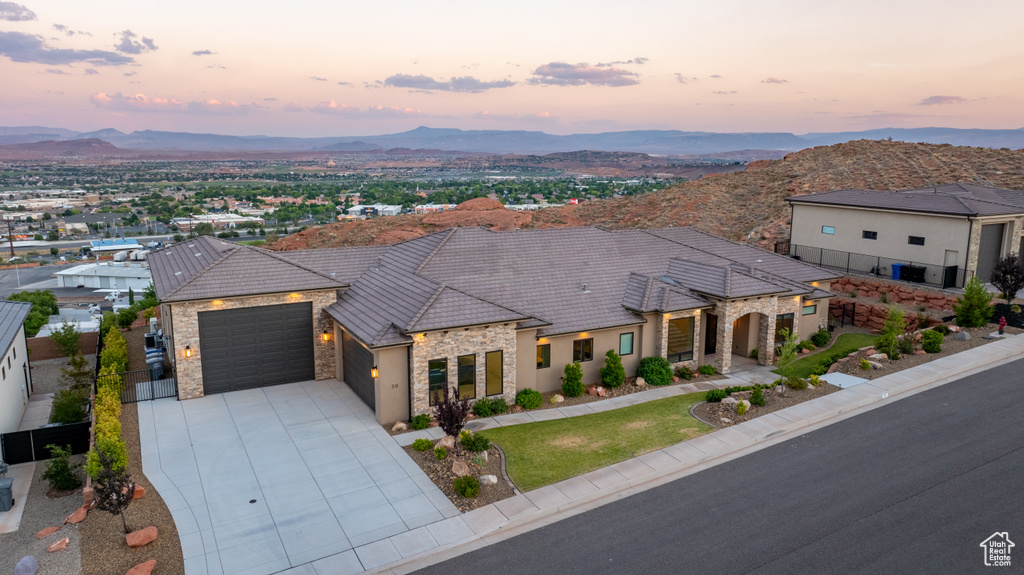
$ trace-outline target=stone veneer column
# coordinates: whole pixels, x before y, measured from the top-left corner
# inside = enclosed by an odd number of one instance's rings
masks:
[[[965,280],[971,276],[975,275],[977,271],[978,259],[978,254],[980,247],[982,222],[976,220],[972,220],[969,242],[968,254],[966,262],[966,271]]]
[[[413,334],[411,373],[413,415],[430,412],[428,362],[434,359],[447,359],[448,391],[453,394],[458,382],[458,356],[473,354],[476,356],[476,400],[486,396],[486,352],[499,350],[503,352],[503,396],[509,405],[514,404],[516,392],[516,332],[514,322],[480,327],[457,329]]]
[[[692,359],[670,364],[674,367],[685,366],[695,370],[698,366],[699,346],[703,344],[701,314],[701,310],[686,310],[659,315],[655,349],[657,354],[664,358],[667,358],[667,351],[668,325],[671,320],[687,317],[693,317],[694,324],[693,349]]]
[[[799,313],[799,298],[786,298],[782,300],[777,296],[721,301],[717,303],[716,310],[718,317],[718,330],[716,342],[717,347],[715,365],[720,373],[727,374],[731,368],[733,324],[736,320],[748,314],[755,313],[760,314],[759,331],[758,363],[762,365],[774,365],[774,351],[775,315],[785,313]],[[794,327],[796,324],[796,315],[794,315]]]
[[[776,320],[775,314],[768,315],[761,313],[759,320],[759,332],[758,341],[759,343],[758,364],[768,366],[773,365],[775,361],[774,353],[775,349],[775,342]]]

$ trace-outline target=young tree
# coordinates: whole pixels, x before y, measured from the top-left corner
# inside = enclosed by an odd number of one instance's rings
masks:
[[[906,322],[904,312],[899,308],[895,306],[891,306],[881,329],[880,336],[876,342],[875,346],[878,350],[884,352],[892,361],[900,358],[900,351],[899,342],[906,329]]]
[[[1000,291],[1001,296],[1008,304],[1015,298],[1017,293],[1024,288],[1024,259],[1018,257],[1013,255],[1008,255],[997,263],[990,278],[990,283]]]
[[[563,393],[568,397],[580,397],[585,391],[585,387],[582,380],[583,374],[579,361],[565,365],[563,379],[561,388]]]
[[[70,323],[65,319],[62,323],[62,327],[53,331],[49,337],[62,351],[62,355],[70,357],[75,355],[79,349],[80,334],[74,324]]]
[[[85,387],[89,386],[93,377],[93,371],[89,366],[89,362],[79,350],[75,354],[70,357],[66,367],[61,368],[62,376],[68,381],[69,387]]]
[[[59,255],[59,249],[55,247],[51,247],[53,248],[50,248],[50,252],[51,256],[56,257]]]
[[[133,288],[129,287],[128,297],[129,305],[133,305],[135,302],[135,296]]]
[[[975,276],[970,279],[965,286],[963,295],[957,299],[957,303],[953,305],[956,325],[963,327],[980,327],[986,325],[991,318],[994,309],[991,305],[992,294],[987,290],[982,282]]]
[[[786,383],[787,378],[788,368],[796,361],[796,351],[799,346],[799,337],[797,333],[793,332],[787,328],[784,328],[778,332],[783,341],[780,345],[776,359],[776,366],[783,383]]]
[[[93,478],[93,485],[96,507],[113,515],[120,516],[125,534],[130,532],[124,516],[124,512],[134,498],[135,486],[124,466],[118,467],[113,456],[101,450],[98,454],[99,469]]]
[[[457,387],[453,392],[446,393],[443,397],[439,397],[442,392],[436,391],[435,400],[436,401],[434,419],[446,434],[456,438],[456,446],[458,446],[459,435],[464,427],[466,418],[471,410],[467,399],[459,399]]]
[[[615,351],[610,349],[606,353],[605,366],[600,369],[600,373],[603,385],[610,388],[615,388],[622,384],[625,378],[625,371],[620,357]]]

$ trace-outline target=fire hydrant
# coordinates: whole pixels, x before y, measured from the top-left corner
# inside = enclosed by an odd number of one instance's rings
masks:
[[[999,323],[999,329],[998,334],[1003,335],[1004,334],[1004,330],[1007,324],[1007,322],[1005,318],[1005,316],[1004,316],[1000,318]]]

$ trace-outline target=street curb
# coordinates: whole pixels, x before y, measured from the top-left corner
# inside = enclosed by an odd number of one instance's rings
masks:
[[[781,410],[665,448],[670,449],[684,446],[697,453],[669,469],[652,471],[568,501],[530,512],[480,531],[468,539],[453,542],[364,572],[375,574],[406,574],[556,522],[707,469],[914,395],[1017,360],[1024,358],[1024,334],[944,357]],[[969,352],[978,355],[979,349],[997,357],[977,358],[973,362],[960,361],[958,357]],[[556,489],[562,482],[523,494],[528,497],[548,488]],[[798,414],[818,406],[827,407],[817,413]],[[483,508],[451,519],[459,519],[487,508]],[[758,422],[772,417],[773,423]],[[765,427],[776,429],[764,434]]]

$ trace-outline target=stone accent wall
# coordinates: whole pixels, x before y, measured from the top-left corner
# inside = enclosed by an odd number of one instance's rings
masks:
[[[758,342],[758,363],[762,365],[774,365],[774,352],[775,316],[779,313],[789,313],[790,311],[784,301],[781,309],[778,296],[771,297],[736,300],[723,300],[716,303],[715,312],[718,317],[718,329],[717,333],[715,367],[720,373],[727,374],[731,368],[733,324],[737,319],[749,313],[761,313]],[[799,314],[799,302],[793,302],[793,298],[787,298],[798,307],[794,310]],[[781,311],[784,307],[788,311]]]
[[[972,220],[971,227],[966,265],[965,266],[967,277],[973,276],[977,273],[978,257],[980,247],[982,222],[977,220]]]
[[[324,330],[334,333],[332,321],[323,310],[338,300],[334,289],[283,294],[266,295],[164,304],[170,306],[174,351],[174,362],[177,368],[178,390],[179,400],[204,396],[202,369],[202,351],[199,337],[198,312],[295,303],[312,302],[313,320],[313,331],[310,335],[314,340],[315,377],[319,380],[335,377],[335,341],[333,337],[330,342],[324,342],[321,337]],[[185,346],[191,347],[192,355],[189,359],[185,357]]]
[[[411,371],[410,376],[413,398],[413,415],[430,412],[428,362],[433,359],[447,358],[448,389],[451,394],[457,388],[458,356],[476,354],[476,399],[486,397],[486,352],[499,350],[503,352],[503,396],[510,406],[514,403],[516,392],[516,332],[514,322],[473,328],[452,330],[413,335]]]
[[[673,368],[684,366],[695,370],[698,366],[698,362],[703,343],[703,335],[700,310],[685,310],[661,315],[659,321],[656,336],[655,348],[658,355],[667,358],[667,349],[668,325],[671,320],[687,317],[694,317],[693,358],[690,360],[672,363]]]
[[[953,310],[952,305],[956,302],[957,297],[946,292],[934,289],[911,287],[904,283],[893,281],[866,279],[855,277],[845,277],[832,281],[831,290],[841,296],[848,295],[853,291],[860,297],[880,297],[883,292],[890,302],[914,305],[923,305],[931,309],[940,310]]]

